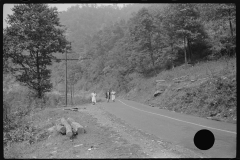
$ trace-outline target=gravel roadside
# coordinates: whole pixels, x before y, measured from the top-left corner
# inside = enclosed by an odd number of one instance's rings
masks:
[[[103,105],[101,104],[97,104],[99,105],[89,107],[85,110],[80,110],[80,112],[84,112],[92,116],[97,119],[97,123],[101,126],[108,127],[111,131],[115,132],[115,137],[119,137],[120,138],[116,140],[116,143],[121,144],[121,148],[122,146],[123,148],[125,140],[128,143],[133,145],[140,149],[145,155],[148,155],[144,158],[150,157],[151,158],[203,158],[203,155],[200,154],[180,146],[174,145],[168,142],[162,140],[155,136],[151,134],[149,134],[139,129],[137,129],[131,126],[119,118],[103,110]]]
[[[24,142],[14,144],[6,153],[4,150],[4,157],[7,158],[77,158],[199,158],[203,156],[185,148],[163,141],[157,137],[144,132],[144,131],[134,128],[120,119],[111,114],[104,111],[102,102],[95,105],[88,105],[78,106],[78,111],[72,111],[60,109],[49,109],[49,108],[39,112],[32,116],[33,122],[37,128],[41,128],[44,134],[47,130],[47,129],[59,123],[60,118],[64,117],[65,118],[71,117],[77,122],[84,126],[86,133],[79,135],[72,139],[69,138],[56,132],[50,134],[45,138],[30,145]]]

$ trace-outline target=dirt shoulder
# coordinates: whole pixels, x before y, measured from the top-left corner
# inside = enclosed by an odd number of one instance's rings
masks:
[[[32,116],[33,123],[39,128],[41,128],[43,138],[37,142],[32,144],[31,145],[25,142],[13,144],[9,149],[4,151],[4,157],[7,158],[77,158],[154,158],[174,158],[203,157],[199,154],[182,147],[163,141],[157,137],[132,127],[120,119],[106,112],[102,109],[103,105],[100,103],[96,105],[90,105],[78,106],[79,110],[77,111],[68,111],[60,109],[45,109]],[[85,129],[87,133],[79,135],[72,139],[55,132],[55,133],[48,134],[47,129],[56,124],[57,124],[62,117],[66,118],[70,117],[81,124]]]

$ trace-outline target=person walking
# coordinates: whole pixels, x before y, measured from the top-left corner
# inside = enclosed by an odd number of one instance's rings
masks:
[[[111,94],[112,98],[113,103],[115,100],[115,96],[116,92],[112,90]]]
[[[92,96],[92,104],[95,105],[96,103],[96,92],[95,91],[91,94]]]
[[[105,93],[106,101],[108,98],[108,92]]]
[[[109,102],[110,98],[110,93],[111,95],[110,90],[108,90],[107,93],[107,102]]]

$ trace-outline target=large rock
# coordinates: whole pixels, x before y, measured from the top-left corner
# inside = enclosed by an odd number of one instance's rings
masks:
[[[158,96],[164,92],[164,90],[158,90],[154,93],[154,97]]]

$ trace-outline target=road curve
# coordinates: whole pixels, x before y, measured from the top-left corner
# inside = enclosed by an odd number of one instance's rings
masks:
[[[202,153],[204,155],[208,157],[217,158],[236,158],[236,124],[232,124],[223,122],[214,121],[202,118],[184,114],[177,113],[162,109],[151,107],[135,102],[127,100],[116,100],[118,101],[106,103],[108,102],[101,103],[104,110],[118,117],[125,121],[129,124],[136,128],[140,129],[146,132],[154,135],[164,140],[174,143],[174,144],[183,146],[196,152]],[[208,150],[204,151],[198,149],[194,144],[194,136],[200,129],[206,129],[211,130],[215,137],[215,142],[212,148]],[[204,142],[204,136],[203,139]]]

